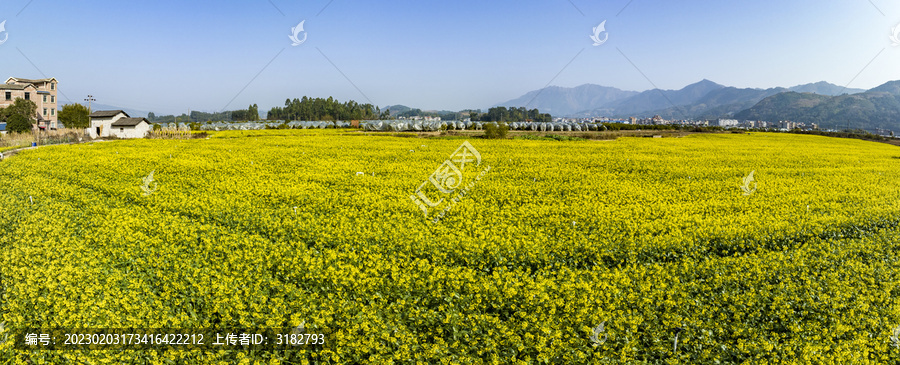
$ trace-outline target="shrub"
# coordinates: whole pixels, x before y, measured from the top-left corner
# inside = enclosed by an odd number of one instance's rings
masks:
[[[23,133],[31,131],[33,127],[31,121],[23,115],[19,114],[11,114],[7,119],[7,131],[17,133]]]
[[[491,139],[506,139],[509,128],[507,124],[501,123],[497,125],[493,123],[486,123],[483,125],[484,133],[484,138]]]

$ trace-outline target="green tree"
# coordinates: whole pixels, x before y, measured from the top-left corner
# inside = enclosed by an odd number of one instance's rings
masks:
[[[13,104],[6,108],[6,115],[10,116],[17,114],[22,116],[27,119],[25,120],[32,121],[36,120],[37,114],[37,106],[33,101],[20,98],[16,98]]]
[[[259,115],[258,106],[255,104],[248,106],[248,116],[251,121],[258,121],[259,119]]]
[[[331,120],[343,120],[386,119],[390,118],[389,110],[381,111],[380,108],[368,103],[360,104],[352,100],[342,103],[332,97],[326,99],[320,98],[310,98],[305,96],[301,99],[285,99],[285,107],[273,107],[267,112],[266,120],[295,120],[308,121]],[[248,111],[258,115],[258,108],[254,103]]]
[[[86,128],[90,127],[89,109],[82,104],[68,104],[63,106],[62,110],[58,114],[59,121],[67,128]]]
[[[504,139],[506,138],[509,127],[506,123],[499,123],[499,125],[495,125],[494,123],[488,122],[483,125],[484,133],[484,138],[491,139]]]
[[[7,119],[7,131],[11,133],[25,133],[31,131],[33,127],[31,120],[17,113],[12,113]]]
[[[244,121],[248,119],[247,117],[248,115],[247,110],[235,110],[231,112],[231,117],[233,121]]]

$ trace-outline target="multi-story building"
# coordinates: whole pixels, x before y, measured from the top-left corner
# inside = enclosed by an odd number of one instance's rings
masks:
[[[788,121],[779,121],[778,124],[779,128],[789,130],[797,128],[798,126],[796,122]]]
[[[57,102],[58,81],[54,78],[38,79],[26,79],[11,77],[4,84],[0,84],[0,108],[4,108],[14,103],[15,99],[20,98],[33,101],[37,106],[37,127],[43,129],[58,129]]]
[[[717,126],[724,127],[736,127],[740,124],[738,120],[732,119],[719,119],[717,122]]]

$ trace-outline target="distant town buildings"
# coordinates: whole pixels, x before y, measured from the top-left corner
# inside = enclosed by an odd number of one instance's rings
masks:
[[[820,126],[816,123],[801,123],[790,121],[783,121],[775,122],[731,119],[722,118],[710,121],[706,120],[668,120],[658,115],[648,118],[644,118],[630,117],[625,120],[604,117],[584,118],[580,119],[576,118],[553,118],[554,122],[565,122],[586,123],[594,122],[609,123],[619,123],[637,125],[671,125],[694,126],[712,126],[726,128],[751,129],[768,129],[791,130],[795,129],[808,130],[818,130]]]
[[[33,101],[37,106],[37,113],[36,117],[37,121],[36,127],[40,129],[58,129],[57,102],[57,96],[58,82],[55,78],[35,79],[29,79],[10,77],[5,84],[0,85],[0,108],[4,108],[12,105],[17,98]]]

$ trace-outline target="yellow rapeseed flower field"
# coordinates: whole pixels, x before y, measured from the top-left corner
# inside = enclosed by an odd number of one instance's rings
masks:
[[[491,167],[437,223],[409,198],[465,140],[453,138],[409,138],[335,130],[223,132],[197,140],[135,140],[43,147],[0,161],[0,363],[55,364],[64,363],[217,364],[553,363],[746,364],[787,363],[881,364],[900,362],[900,343],[890,338],[900,323],[900,183],[900,149],[891,145],[814,136],[775,134],[699,134],[681,138],[624,138],[613,141],[468,140],[481,156],[481,166],[465,170],[466,183],[486,166]],[[182,349],[24,350],[9,339],[25,328],[293,328],[301,325],[326,334],[327,347],[293,351]]]

